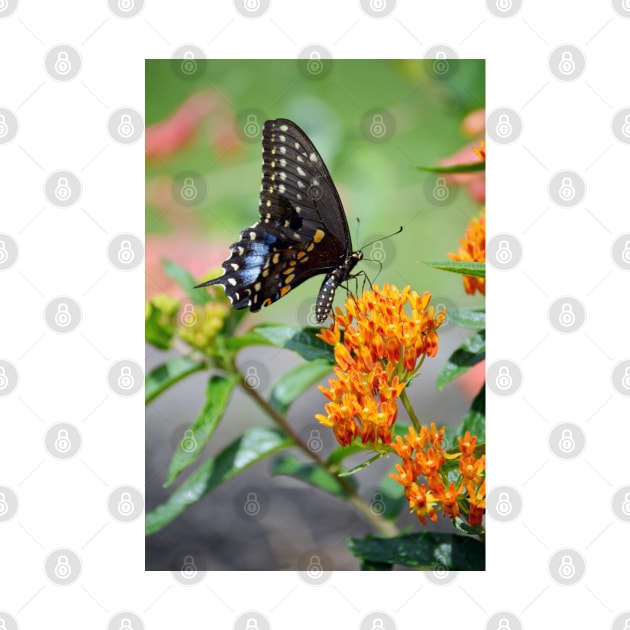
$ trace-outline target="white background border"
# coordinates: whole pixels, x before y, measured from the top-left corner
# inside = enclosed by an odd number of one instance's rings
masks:
[[[120,19],[102,2],[21,2],[13,14],[0,20],[0,106],[14,111],[20,123],[16,139],[0,148],[2,231],[19,242],[18,263],[2,273],[1,356],[19,369],[19,386],[0,401],[0,485],[10,486],[20,498],[18,515],[0,526],[0,610],[8,611],[24,630],[50,624],[65,628],[104,627],[121,610],[135,611],[149,628],[228,628],[245,610],[260,610],[275,629],[357,627],[371,610],[385,609],[399,627],[480,628],[499,610],[511,611],[529,628],[609,627],[628,605],[627,568],[630,564],[627,526],[610,510],[613,493],[628,482],[629,401],[610,384],[613,366],[628,358],[628,275],[611,258],[613,240],[630,230],[628,208],[628,148],[611,134],[613,114],[630,104],[627,61],[630,57],[630,21],[615,12],[613,3],[528,2],[510,19],[497,19],[481,1],[399,2],[394,12],[379,21],[364,14],[358,1],[303,3],[275,0],[262,18],[245,19],[230,2],[148,3],[133,19]],[[489,271],[489,363],[504,357],[516,362],[524,374],[523,387],[511,398],[488,397],[490,488],[506,484],[517,488],[524,500],[523,513],[509,525],[489,520],[487,572],[460,574],[449,587],[434,586],[421,573],[337,573],[322,587],[307,586],[294,572],[209,574],[196,587],[182,587],[169,573],[143,572],[143,519],[125,525],[112,520],[106,509],[107,496],[120,484],[143,488],[143,396],[119,398],[107,386],[107,369],[126,357],[143,364],[143,268],[123,274],[110,265],[105,254],[109,241],[119,233],[144,234],[144,145],[119,146],[107,135],[107,119],[114,110],[126,106],[144,111],[144,58],[167,58],[183,43],[199,44],[209,58],[296,57],[307,44],[322,43],[337,57],[419,58],[435,43],[449,44],[461,58],[487,58],[487,111],[507,105],[519,114],[525,127],[518,141],[504,147],[489,140],[488,233],[513,233],[524,246],[524,261],[512,272]],[[58,295],[71,295],[81,304],[83,320],[71,336],[52,333],[43,318],[46,304]],[[81,577],[66,589],[49,582],[43,571],[46,555],[60,546],[74,549],[83,561]],[[75,423],[82,435],[82,450],[68,462],[51,459],[44,447],[45,430],[57,422]],[[587,311],[586,324],[573,335],[562,335],[550,326],[547,314],[553,300],[566,294],[580,299]],[[69,208],[54,208],[43,195],[47,175],[63,168],[78,174],[83,186],[81,199]],[[80,75],[68,83],[53,82],[44,69],[45,53],[60,42],[73,45],[83,57]],[[584,578],[573,587],[561,587],[548,575],[548,559],[563,546],[578,550],[587,563]],[[586,180],[586,198],[574,208],[560,208],[551,201],[546,187],[553,174],[568,168]],[[548,434],[555,425],[569,421],[582,427],[587,445],[580,457],[563,462],[547,447]],[[586,57],[586,71],[573,82],[560,82],[549,72],[548,57],[563,42],[578,46]]]

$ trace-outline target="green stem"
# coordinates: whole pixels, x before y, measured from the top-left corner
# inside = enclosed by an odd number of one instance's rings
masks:
[[[415,412],[407,395],[406,389],[403,389],[400,398],[407,412],[416,431],[420,433],[421,426],[420,422]]]
[[[371,504],[357,494],[355,490],[345,478],[339,477],[334,467],[328,466],[324,460],[320,458],[318,454],[312,452],[287,421],[285,417],[272,407],[267,400],[260,395],[256,390],[245,385],[244,376],[239,372],[235,372],[238,374],[241,387],[254,401],[260,407],[291,437],[297,447],[317,464],[336,478],[348,500],[382,535],[389,537],[396,536],[399,532],[394,523],[383,518],[372,510]]]

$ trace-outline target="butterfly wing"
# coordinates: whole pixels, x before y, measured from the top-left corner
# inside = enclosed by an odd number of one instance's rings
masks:
[[[263,172],[258,222],[241,232],[239,241],[230,246],[231,255],[222,265],[224,271],[222,276],[198,286],[222,285],[234,308],[247,308],[254,312],[274,302],[310,277],[335,270],[351,252],[351,240],[342,204],[326,165],[307,135],[294,123],[285,118],[265,122],[263,130]]]

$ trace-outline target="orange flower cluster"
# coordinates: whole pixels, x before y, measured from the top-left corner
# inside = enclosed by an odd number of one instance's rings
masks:
[[[486,237],[485,210],[481,212],[478,218],[471,219],[465,233],[465,238],[460,240],[461,245],[456,253],[450,252],[449,256],[452,260],[468,262],[486,262]],[[485,296],[485,278],[470,276],[463,276],[465,292],[471,295],[478,291]]]
[[[432,295],[428,292],[420,295],[407,286],[401,291],[396,287],[385,284],[380,291],[375,284],[372,291],[365,291],[358,299],[351,295],[345,302],[345,314],[337,307],[330,329],[322,329],[318,337],[333,347],[336,363],[334,370],[337,379],[329,379],[329,387],[319,387],[330,401],[325,408],[328,415],[316,414],[316,418],[323,424],[332,428],[338,442],[343,446],[351,444],[358,436],[363,444],[388,445],[392,442],[391,428],[397,418],[397,400],[410,379],[415,376],[426,356],[435,357],[438,347],[438,328],[446,319],[446,311],[435,312],[435,308],[429,304]]]
[[[477,437],[472,437],[468,431],[464,438],[458,437],[459,452],[447,453],[443,447],[445,427],[438,430],[433,422],[430,427],[422,426],[419,435],[412,426],[403,440],[399,435],[391,448],[401,457],[402,463],[396,466],[397,473],[390,476],[403,486],[411,509],[422,523],[426,524],[426,518],[436,522],[438,518],[437,510],[442,508],[442,514],[454,520],[461,515],[467,516],[470,526],[480,525],[485,508],[485,453],[477,459],[475,452]],[[449,482],[449,469],[454,469],[447,463],[459,459],[459,474],[455,480],[453,474]],[[423,476],[426,482],[417,482]]]

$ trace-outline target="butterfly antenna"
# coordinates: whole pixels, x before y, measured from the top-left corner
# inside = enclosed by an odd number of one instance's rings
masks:
[[[375,240],[363,245],[360,249],[363,249],[377,242],[382,241],[393,236],[398,234],[403,231],[403,226],[400,226],[399,229],[392,233],[386,236],[379,238],[375,239]]]
[[[360,218],[358,217],[356,218],[357,224],[355,236],[355,242],[358,242],[358,237],[360,225]]]

